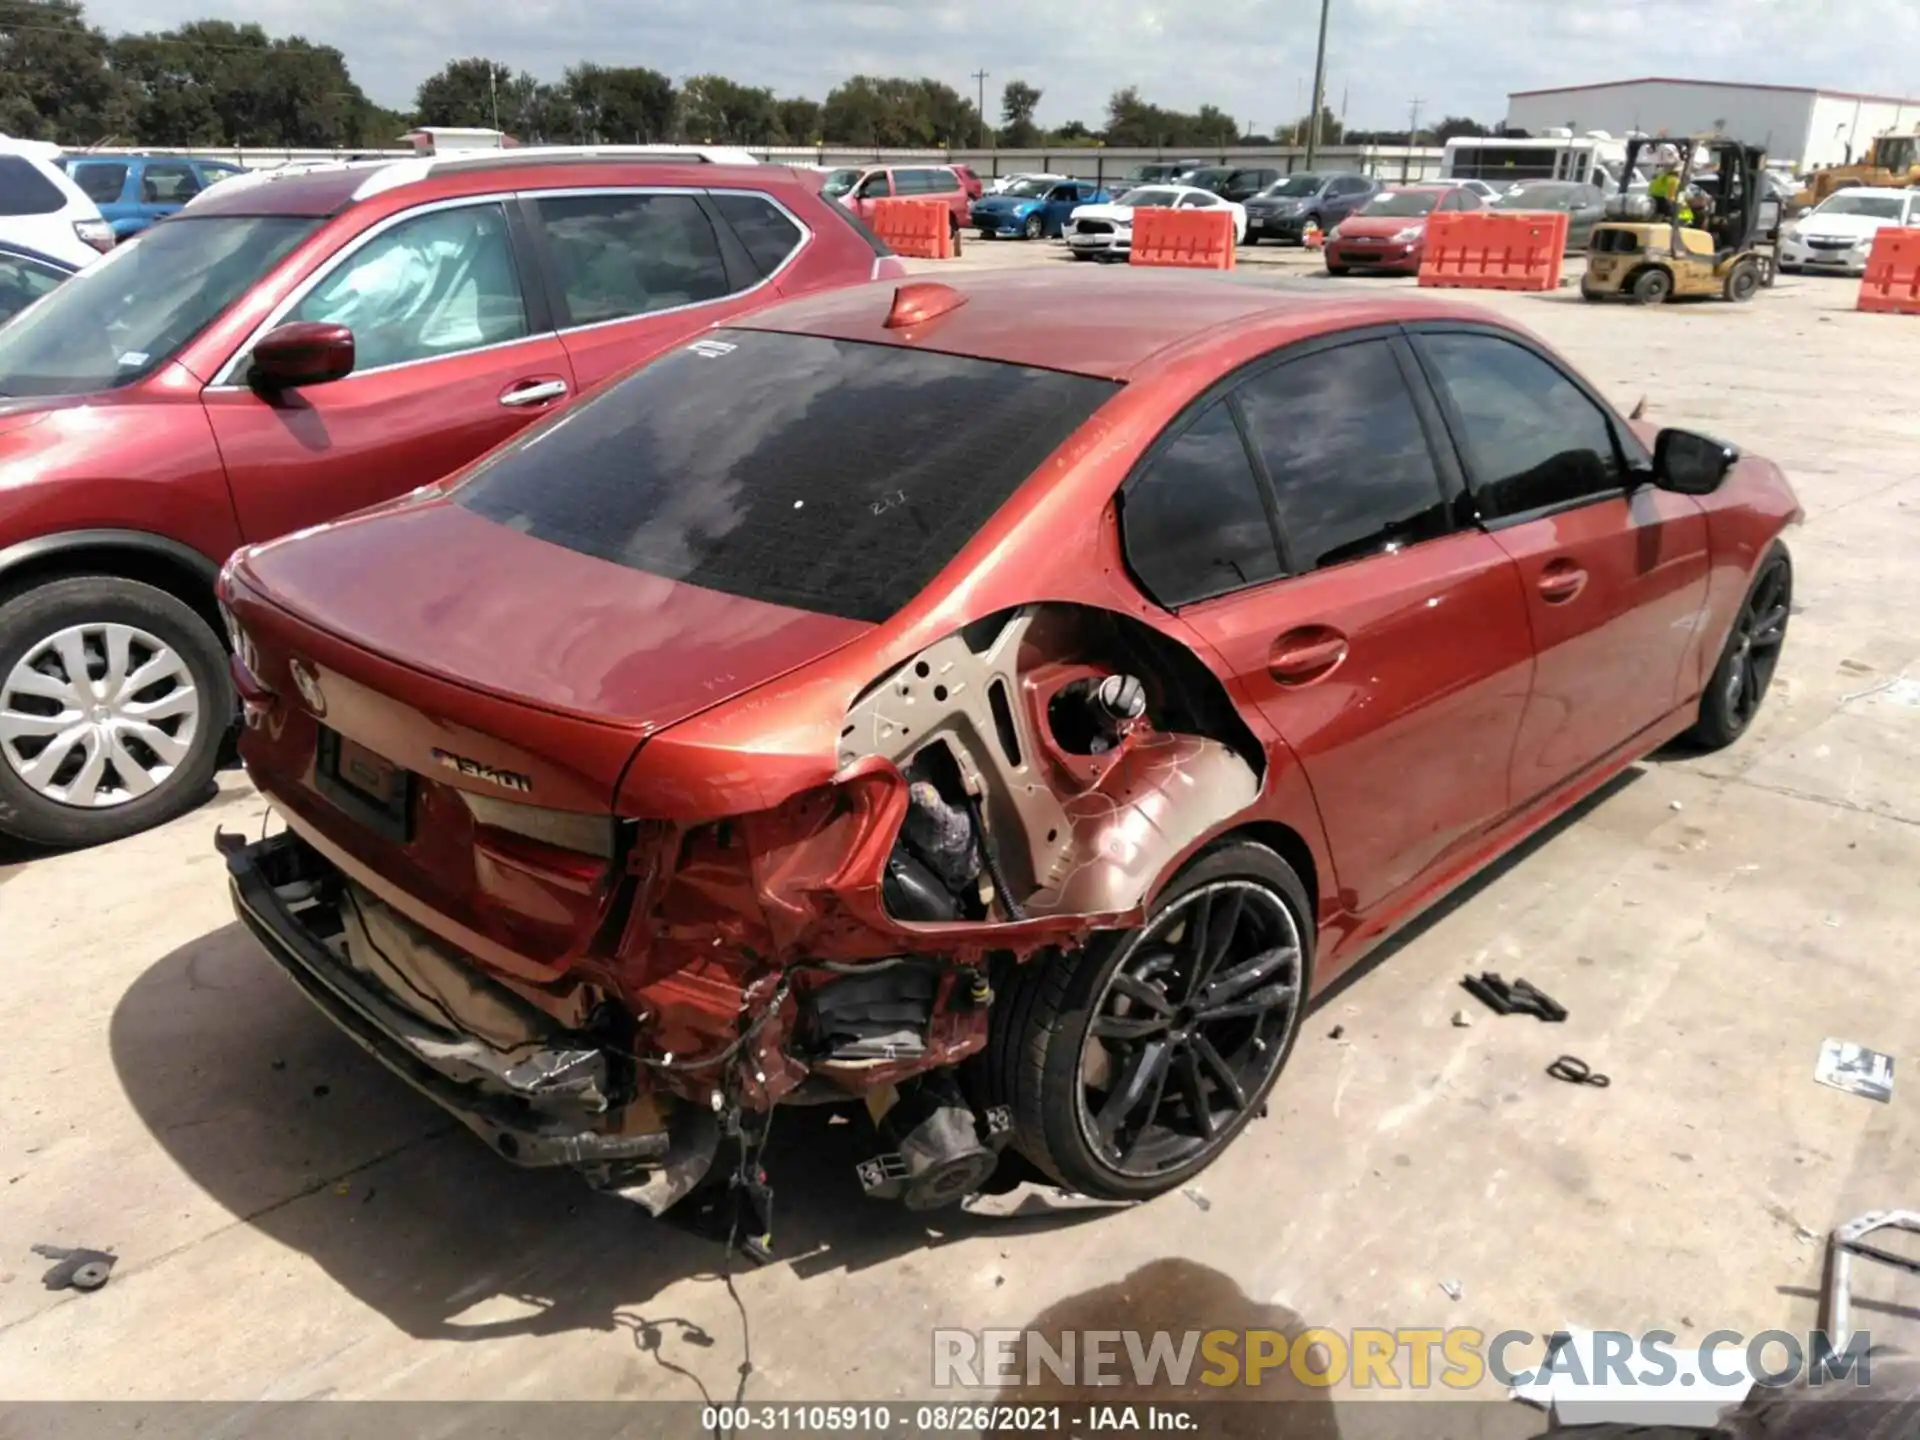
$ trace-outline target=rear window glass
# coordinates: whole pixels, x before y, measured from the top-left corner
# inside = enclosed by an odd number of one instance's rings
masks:
[[[125,163],[111,163],[91,162],[70,167],[69,172],[77,185],[89,198],[100,204],[116,203],[123,192],[128,167]]]
[[[62,191],[25,157],[0,155],[0,214],[17,216],[58,213],[68,201]]]
[[[492,457],[457,492],[458,503],[477,514],[531,536],[640,571],[787,607],[873,622],[885,620],[916,595],[1047,456],[1119,388],[1106,380],[884,345],[746,330],[717,330],[667,355]]]

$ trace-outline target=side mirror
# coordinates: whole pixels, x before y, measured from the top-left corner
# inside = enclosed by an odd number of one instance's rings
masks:
[[[355,342],[351,330],[344,325],[320,322],[294,322],[275,327],[254,346],[248,380],[254,387],[267,390],[287,389],[333,382],[352,373],[355,363]]]
[[[1702,496],[1715,492],[1740,456],[1735,447],[1707,436],[1683,430],[1662,429],[1656,437],[1654,451],[1654,484],[1660,488],[1679,494]]]

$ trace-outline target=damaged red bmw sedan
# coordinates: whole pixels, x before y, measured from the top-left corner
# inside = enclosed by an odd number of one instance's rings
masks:
[[[724,1139],[749,1155],[776,1105],[864,1101],[876,1124],[865,1190],[927,1208],[1020,1174],[1107,1198],[1146,1198],[1193,1177],[1262,1109],[1313,996],[1391,929],[1635,760],[1682,733],[1722,746],[1746,729],[1772,678],[1789,620],[1791,567],[1779,537],[1800,508],[1776,466],[1693,432],[1638,430],[1541,342],[1487,312],[1402,297],[1310,298],[1227,281],[1123,274],[1080,286],[1022,274],[863,287],[773,307],[687,343],[460,473],[387,507],[241,552],[223,575],[249,772],[288,829],[228,855],[237,911],[293,980],[353,1038],[520,1165],[568,1165],[659,1214],[703,1181]]]

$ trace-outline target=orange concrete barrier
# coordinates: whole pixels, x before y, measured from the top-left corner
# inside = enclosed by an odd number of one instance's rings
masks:
[[[896,254],[907,257],[934,259],[952,258],[954,252],[950,209],[942,200],[879,199],[874,204],[873,230]]]
[[[1233,270],[1236,260],[1236,233],[1232,214],[1225,210],[1144,208],[1135,210],[1128,262],[1134,265]]]
[[[1567,213],[1533,213],[1443,212],[1428,217],[1418,284],[1423,287],[1547,291],[1559,287],[1569,222]]]
[[[1857,299],[1857,310],[1873,312],[1920,315],[1920,228],[1898,228],[1886,227],[1876,232]]]

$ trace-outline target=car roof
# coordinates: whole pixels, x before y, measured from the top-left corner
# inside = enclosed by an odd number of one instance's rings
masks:
[[[504,188],[524,190],[589,185],[651,185],[771,189],[804,188],[799,173],[778,164],[729,165],[674,158],[649,159],[587,154],[520,158],[526,152],[506,150],[427,159],[363,162],[227,188],[211,188],[192,206],[192,216],[218,215],[328,217],[341,213],[358,201],[408,190],[424,201],[496,192]]]
[[[900,289],[916,282],[881,282],[849,287],[778,304],[731,323],[738,328],[889,344],[1122,381],[1137,378],[1160,358],[1211,338],[1268,347],[1316,333],[1415,317],[1472,319],[1512,328],[1496,317],[1467,305],[1381,292],[1313,293],[1202,276],[1130,271],[1062,277],[1031,269],[970,274],[931,282],[962,295],[965,302],[918,325],[889,329],[885,324]]]
[[[1842,195],[1881,198],[1920,198],[1920,191],[1905,188],[1885,187],[1850,186],[1835,191],[1827,198],[1831,199]]]

